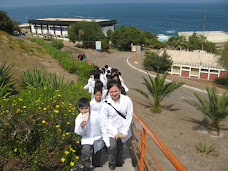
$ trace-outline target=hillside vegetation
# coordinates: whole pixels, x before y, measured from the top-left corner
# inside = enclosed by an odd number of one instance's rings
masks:
[[[38,69],[43,67],[42,63],[47,60],[51,60],[51,58],[48,54],[44,49],[44,48],[37,44],[28,40],[16,37],[14,37],[5,32],[0,30],[0,63],[7,61],[7,64],[13,64],[14,66],[11,71],[15,71],[14,78],[17,79],[22,73],[28,69],[38,68]]]

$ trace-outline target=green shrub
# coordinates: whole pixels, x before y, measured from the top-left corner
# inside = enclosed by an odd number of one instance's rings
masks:
[[[224,85],[228,86],[228,77],[224,78],[225,77],[219,77],[221,78],[216,78],[215,81],[216,84]]]
[[[78,99],[83,96],[88,96],[87,92],[82,90],[80,85],[72,85],[69,87],[65,87],[55,90],[53,88],[43,87],[36,88],[32,87],[27,87],[27,89],[22,91],[17,95],[2,99],[0,102],[1,106],[0,111],[1,117],[0,128],[0,146],[1,144],[0,155],[4,160],[4,164],[13,160],[22,161],[15,167],[24,170],[26,167],[32,170],[69,170],[71,162],[77,163],[81,148],[80,143],[80,136],[77,136],[74,132],[74,122],[75,118],[79,112],[75,108]],[[64,158],[64,163],[60,160]]]
[[[159,55],[155,53],[151,53],[149,56],[148,54],[144,60],[143,64],[144,68],[148,70],[152,70],[157,72],[162,73],[166,72],[171,66],[172,64],[172,60],[171,62],[170,56],[167,55],[166,50],[161,57],[160,55],[159,57]]]
[[[84,45],[82,44],[76,44],[75,47],[82,48],[84,48]]]
[[[70,170],[74,165],[78,163],[81,150],[81,146],[80,143],[81,137],[74,133],[74,120],[79,113],[76,108],[78,99],[82,97],[90,97],[90,94],[82,88],[86,84],[89,77],[89,73],[94,67],[83,61],[78,62],[75,60],[70,58],[67,54],[56,49],[41,39],[32,39],[42,45],[52,57],[58,59],[62,67],[80,75],[75,86],[72,82],[62,83],[62,76],[58,81],[55,74],[51,74],[46,76],[38,71],[27,71],[22,79],[26,84],[21,87],[26,88],[15,95],[0,99],[0,115],[1,119],[0,124],[0,170]]]
[[[145,52],[146,56],[147,55],[151,54],[151,51],[147,50]]]
[[[57,49],[62,49],[64,46],[63,42],[60,40],[55,40],[50,44]]]

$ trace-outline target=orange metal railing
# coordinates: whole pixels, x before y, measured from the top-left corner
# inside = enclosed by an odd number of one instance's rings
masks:
[[[147,150],[152,158],[155,164],[157,165],[158,169],[162,171],[163,170],[161,167],[153,154],[146,144],[146,133],[149,135],[158,147],[164,154],[175,168],[179,171],[187,171],[186,167],[180,162],[162,142],[153,132],[140,118],[134,111],[134,116],[138,122],[139,122],[142,127],[142,131],[141,135],[139,131],[136,127],[133,121],[132,124],[132,128],[136,131],[133,133],[136,133],[141,139],[141,149],[140,147],[135,137],[134,137],[132,143],[131,141],[131,146],[133,147],[133,151],[138,162],[140,171],[143,171],[145,166],[146,166],[147,170],[151,171],[150,170],[148,162],[146,159],[145,154],[145,150]],[[137,149],[140,153],[140,158],[137,154],[137,151],[136,151]],[[137,147],[134,148],[134,146],[135,146]],[[134,141],[134,145],[133,144]]]

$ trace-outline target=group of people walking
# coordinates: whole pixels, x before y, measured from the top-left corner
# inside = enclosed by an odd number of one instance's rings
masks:
[[[124,82],[118,69],[108,67],[106,64],[105,67],[101,69],[95,66],[95,70],[91,72],[89,80],[87,85],[85,85],[84,89],[88,89],[89,93],[91,93],[91,101],[87,98],[81,98],[78,102],[78,106],[80,113],[77,117],[75,121],[75,132],[83,137],[81,142],[82,148],[82,155],[81,160],[85,171],[89,170],[90,166],[90,158],[92,155],[92,167],[101,167],[101,152],[104,147],[108,148],[109,158],[109,166],[110,170],[114,170],[117,167],[123,167],[123,143],[127,141],[131,136],[130,127],[133,115],[133,105],[131,99],[127,95],[128,89]]]

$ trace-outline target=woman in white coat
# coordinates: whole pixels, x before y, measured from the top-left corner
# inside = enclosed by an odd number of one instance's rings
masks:
[[[133,105],[131,100],[128,96],[122,95],[120,89],[121,87],[119,83],[115,80],[110,80],[107,84],[107,86],[108,92],[110,96],[108,97],[106,102],[101,106],[100,113],[101,113],[104,126],[104,129],[105,137],[109,137],[110,145],[108,148],[109,150],[109,169],[114,170],[116,166],[117,167],[122,167],[123,163],[123,143],[125,142],[130,138],[131,134],[130,128],[133,114]]]

